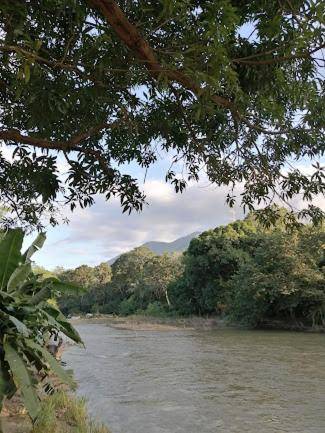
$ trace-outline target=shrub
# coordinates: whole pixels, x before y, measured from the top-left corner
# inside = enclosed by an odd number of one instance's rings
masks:
[[[126,316],[129,315],[133,314],[137,311],[138,307],[137,301],[136,300],[134,296],[130,296],[129,298],[125,299],[120,303],[119,308],[119,314]]]
[[[160,302],[154,301],[156,302],[149,303],[145,311],[145,315],[157,317],[166,315],[166,313],[167,313],[165,308]]]

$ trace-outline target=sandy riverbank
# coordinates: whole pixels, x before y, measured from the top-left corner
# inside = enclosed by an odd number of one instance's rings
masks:
[[[188,317],[159,317],[135,315],[123,317],[108,315],[97,315],[99,316],[88,317],[72,318],[71,322],[76,325],[80,323],[95,323],[104,324],[113,328],[138,331],[170,331],[179,329],[198,330],[212,330],[229,328],[232,329],[243,329],[244,327],[237,324],[231,324],[225,319],[218,317],[200,317],[196,316]],[[320,326],[312,327],[296,321],[291,321],[272,320],[261,325],[258,329],[273,330],[281,330],[301,332],[325,333],[325,326]]]
[[[96,323],[105,324],[116,329],[123,329],[139,331],[152,331],[156,330],[163,331],[168,331],[180,329],[180,328],[192,330],[197,329],[213,329],[229,327],[229,325],[223,319],[219,318],[187,317],[188,318],[178,317],[157,317],[136,315],[124,317],[120,317],[108,315],[102,315],[89,318],[70,319],[75,326],[79,323]]]

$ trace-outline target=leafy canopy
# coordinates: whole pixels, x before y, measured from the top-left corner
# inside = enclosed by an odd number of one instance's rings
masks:
[[[97,312],[120,314],[130,314],[141,311],[148,314],[148,308],[153,313],[167,311],[171,308],[168,292],[169,285],[181,276],[183,268],[182,254],[164,254],[160,256],[155,254],[146,247],[140,247],[119,256],[110,269],[108,264],[103,263],[93,268],[85,265],[61,273],[57,276],[64,282],[77,284],[87,288],[87,292],[82,294],[64,295],[59,299],[59,304],[63,312],[70,314]]]
[[[85,265],[80,266],[75,269],[65,270],[57,273],[58,278],[64,282],[73,284],[86,289],[82,294],[77,292],[64,294],[60,297],[59,302],[62,311],[70,313],[81,312],[98,312],[98,307],[106,302],[107,294],[106,286],[111,281],[112,273],[110,265],[106,263],[102,263],[97,266],[93,267]]]
[[[325,5],[323,1],[279,0],[161,0],[156,2],[96,0],[51,0],[33,1],[3,0],[1,4],[0,25],[0,89],[1,117],[0,137],[15,157],[11,161],[0,155],[0,199],[15,212],[12,217],[37,226],[37,216],[51,211],[51,223],[55,223],[55,203],[63,198],[71,207],[92,205],[96,193],[119,196],[124,211],[140,210],[145,199],[135,179],[119,170],[119,166],[134,161],[146,170],[158,157],[161,150],[172,153],[175,165],[166,173],[166,180],[172,183],[177,191],[183,191],[189,178],[197,180],[203,166],[211,182],[229,186],[228,202],[231,206],[237,201],[250,210],[259,202],[268,207],[277,196],[286,201],[299,194],[309,202],[315,194],[324,193],[324,175],[321,165],[314,161],[313,174],[307,175],[289,164],[293,160],[317,159],[324,153],[324,105],[322,76],[324,41],[321,26]],[[299,215],[319,219],[322,212],[310,203]],[[244,192],[237,198],[232,189],[238,181],[244,184]],[[58,164],[67,163],[67,174],[60,177]],[[185,176],[177,172],[177,161],[184,161]]]
[[[195,314],[223,313],[235,322],[240,322],[255,326],[269,320],[279,319],[288,322],[296,320],[308,325],[325,325],[325,230],[324,226],[305,225],[299,230],[286,230],[282,220],[274,227],[268,229],[256,222],[256,214],[251,214],[244,221],[239,221],[204,232],[197,238],[193,239],[184,255],[184,273],[169,289],[171,304],[176,311],[183,314]],[[285,213],[282,209],[280,213],[284,219]]]
[[[325,231],[320,229],[315,232],[309,227],[305,227],[303,232],[291,234],[280,232],[269,233],[262,238],[254,252],[247,259],[245,263],[241,263],[237,272],[232,276],[230,285],[231,291],[228,313],[233,320],[256,326],[265,320],[274,318],[299,319],[308,324],[325,326],[325,270],[321,262],[324,253]],[[310,241],[313,241],[312,248]]]

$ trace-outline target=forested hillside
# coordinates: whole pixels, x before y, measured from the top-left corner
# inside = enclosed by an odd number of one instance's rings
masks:
[[[220,315],[233,321],[255,326],[272,319],[291,320],[295,319],[309,324],[325,324],[325,233],[324,226],[317,227],[308,225],[288,230],[282,222],[281,216],[275,227],[266,228],[256,221],[255,214],[251,214],[245,219],[204,232],[198,237],[192,240],[187,250],[182,254],[171,254],[157,255],[145,247],[137,248],[119,257],[111,267],[107,264],[102,264],[94,268],[82,266],[74,270],[65,271],[60,274],[64,281],[71,282],[87,288],[87,292],[81,295],[65,296],[60,300],[62,309],[67,313],[111,313],[125,315],[138,313],[152,315],[168,314],[187,315]]]

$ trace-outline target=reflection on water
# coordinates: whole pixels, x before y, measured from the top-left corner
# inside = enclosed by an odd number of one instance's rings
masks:
[[[324,335],[280,332],[231,330],[199,331],[180,330],[159,332],[119,330],[96,324],[85,324],[77,327],[85,342],[86,350],[74,347],[65,353],[64,359],[74,371],[79,384],[79,394],[86,396],[89,402],[90,413],[110,427],[113,433],[264,433],[325,433],[325,339]]]

